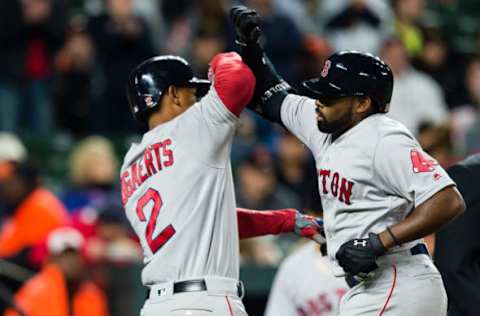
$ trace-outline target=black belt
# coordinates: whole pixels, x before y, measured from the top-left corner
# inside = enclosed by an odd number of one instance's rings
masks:
[[[196,280],[190,280],[178,282],[173,283],[173,294],[176,294],[184,292],[191,292],[206,291],[207,289],[206,283],[204,279],[200,279]]]
[[[197,279],[195,280],[189,280],[177,282],[174,282],[173,287],[173,294],[177,294],[187,292],[193,292],[206,291],[207,289],[206,283],[204,279]],[[237,294],[240,298],[243,297],[243,287],[239,281],[237,284]],[[151,293],[151,292],[150,288],[147,292],[147,298],[149,298]]]
[[[420,243],[409,249],[411,254],[412,255],[424,254],[429,255],[428,249],[424,243]],[[356,277],[352,275],[347,275],[345,278],[347,285],[351,288],[359,284],[362,280],[361,278]]]

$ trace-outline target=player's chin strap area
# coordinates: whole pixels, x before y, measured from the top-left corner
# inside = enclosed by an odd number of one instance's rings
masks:
[[[367,278],[368,278],[368,275],[362,276],[364,275],[347,275],[345,278],[347,285],[351,288],[359,284]],[[409,249],[410,254],[413,256],[421,254],[429,255],[428,249],[424,243],[420,243],[416,245]],[[388,256],[389,254],[388,253],[384,256]]]
[[[244,295],[244,287],[242,282],[231,278],[209,277],[205,277],[205,278],[186,280],[174,282],[172,281],[155,284],[150,286],[147,295],[147,299],[150,298],[168,297],[179,293],[198,292],[206,291],[209,294],[231,296],[237,296],[242,299]]]

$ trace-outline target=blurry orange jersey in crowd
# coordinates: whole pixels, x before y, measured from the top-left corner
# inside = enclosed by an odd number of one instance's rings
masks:
[[[25,316],[108,316],[108,312],[106,300],[104,293],[91,282],[86,282],[80,286],[72,299],[68,298],[67,285],[62,273],[57,266],[51,264],[45,266],[42,271],[27,282],[19,291],[15,296],[15,303],[25,314]],[[12,309],[8,309],[3,316],[20,316],[20,314]],[[72,302],[72,307],[69,306],[69,302]]]
[[[10,257],[18,253],[26,247],[32,246],[41,242],[46,238],[49,232],[56,228],[66,225],[68,222],[68,214],[62,202],[50,192],[45,189],[40,188],[35,190],[25,198],[25,199],[17,208],[11,218],[7,219],[0,230],[0,258]]]

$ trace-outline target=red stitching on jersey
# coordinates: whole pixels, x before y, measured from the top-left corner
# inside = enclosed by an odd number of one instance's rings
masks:
[[[386,301],[381,311],[380,312],[379,316],[385,315],[384,314],[384,313],[392,296],[394,289],[396,285],[397,272],[396,267],[395,265],[392,266],[394,271],[393,283],[390,292]]]
[[[225,300],[226,299],[229,310],[229,315],[233,316],[233,313],[232,308],[229,301],[227,296],[225,296]]]

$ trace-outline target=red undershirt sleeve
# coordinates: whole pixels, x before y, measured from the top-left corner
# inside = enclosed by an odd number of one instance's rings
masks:
[[[240,56],[234,52],[217,54],[210,63],[210,68],[209,77],[213,82],[213,86],[225,107],[232,113],[238,117],[242,111],[251,100],[253,96],[255,87],[256,79],[249,67],[245,64],[243,62]]]
[[[294,209],[269,210],[261,211],[237,208],[237,215],[239,235],[240,239],[244,239],[266,235],[277,235],[283,233],[293,232],[295,224],[296,210]]]

